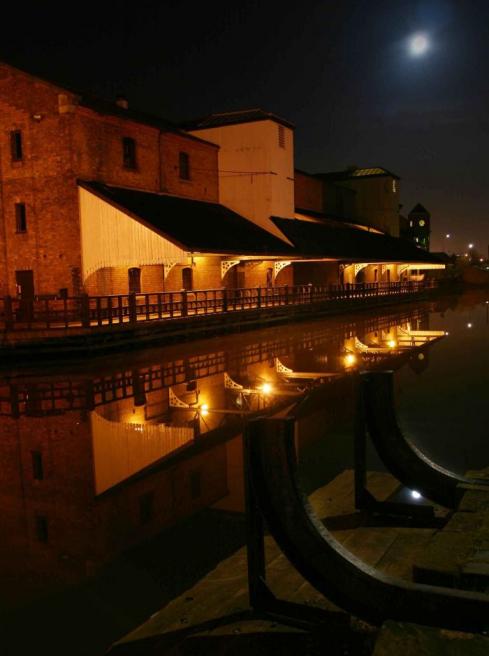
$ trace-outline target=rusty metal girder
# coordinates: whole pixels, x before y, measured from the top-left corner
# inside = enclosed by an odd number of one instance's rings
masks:
[[[480,631],[489,629],[489,596],[481,594],[412,583],[387,576],[361,561],[341,545],[326,529],[312,509],[299,483],[294,438],[295,417],[259,419],[249,423],[245,438],[248,484],[252,491],[254,502],[251,507],[265,520],[272,535],[288,559],[304,578],[329,599],[348,612],[375,624],[391,619],[462,630]],[[251,603],[260,604],[260,591],[265,575],[263,554],[259,545],[257,553],[251,555],[251,572],[256,578],[250,581]],[[256,522],[252,515],[247,521],[250,530]],[[253,529],[247,545],[253,545]]]
[[[386,467],[403,485],[417,490],[425,497],[448,508],[456,508],[464,491],[461,485],[484,485],[489,490],[489,480],[463,477],[437,464],[427,456],[404,434],[399,425],[395,410],[393,371],[369,372],[360,374],[360,403],[364,405],[358,409],[365,412],[365,426],[378,454]]]

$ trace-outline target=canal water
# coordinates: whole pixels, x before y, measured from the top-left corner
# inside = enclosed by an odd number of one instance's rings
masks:
[[[303,486],[310,494],[352,466],[355,376],[360,369],[393,369],[400,422],[417,446],[437,462],[458,472],[489,466],[489,406],[487,396],[489,377],[489,295],[475,292],[461,296],[370,311],[84,361],[56,363],[0,371],[0,418],[2,463],[0,481],[2,648],[9,654],[31,653],[34,649],[56,654],[101,654],[112,643],[191,586],[244,543],[242,433],[245,423],[252,417],[291,411],[298,404],[307,409],[298,422],[297,447]],[[383,469],[375,453],[369,451],[369,469]],[[321,386],[321,402],[306,404],[311,392]]]

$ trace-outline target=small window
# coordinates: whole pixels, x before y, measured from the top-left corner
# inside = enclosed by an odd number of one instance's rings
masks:
[[[420,221],[419,219],[419,225],[420,227],[424,227],[425,225],[425,220],[421,219]]]
[[[44,543],[48,542],[48,522],[46,516],[36,516],[35,521],[35,528],[37,537],[39,541]]]
[[[19,233],[24,233],[27,231],[26,212],[26,208],[24,203],[15,203],[15,210],[16,232]]]
[[[124,137],[122,141],[123,149],[123,164],[124,168],[129,169],[136,169],[136,145],[135,140],[129,137]]]
[[[142,495],[139,499],[139,512],[140,524],[143,525],[149,523],[153,517],[154,511],[154,495],[153,490]]]
[[[397,189],[397,184],[395,179],[393,179],[392,182],[392,189],[393,193],[396,193]]]
[[[130,294],[137,294],[141,293],[141,270],[137,267],[128,269],[128,285]]]
[[[40,451],[32,451],[31,454],[32,460],[33,478],[36,480],[44,480],[44,476],[42,454]]]
[[[20,130],[10,131],[11,154],[11,158],[12,162],[22,161],[23,157],[22,138],[22,133]]]
[[[188,153],[184,152],[179,152],[179,178],[186,180],[190,180],[190,159]]]
[[[278,125],[278,144],[280,148],[285,148],[285,131],[284,126],[280,125]]]

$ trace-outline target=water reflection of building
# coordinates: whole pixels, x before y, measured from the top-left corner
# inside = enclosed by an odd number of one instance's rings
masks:
[[[241,509],[241,448],[237,439],[247,415],[289,404],[322,379],[342,378],[355,368],[346,358],[351,353],[357,358],[356,366],[374,366],[381,360],[396,368],[406,361],[412,351],[440,336],[427,330],[426,312],[406,310],[405,316],[366,317],[354,323],[346,318],[334,326],[325,322],[256,333],[220,339],[218,350],[205,349],[189,354],[189,346],[162,353],[156,363],[154,352],[121,370],[105,362],[98,374],[79,373],[4,377],[0,386],[3,464],[0,483],[1,523],[8,540],[3,543],[5,570],[2,574],[19,596],[23,591],[17,583],[19,569],[26,587],[80,580],[119,552],[158,533],[163,528],[209,505],[228,510]],[[395,349],[387,343],[396,339]]]

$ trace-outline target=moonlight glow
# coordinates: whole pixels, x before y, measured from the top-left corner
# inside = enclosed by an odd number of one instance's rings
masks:
[[[428,49],[429,45],[428,38],[423,34],[415,34],[410,40],[409,44],[409,48],[411,55],[417,57],[425,54]]]

